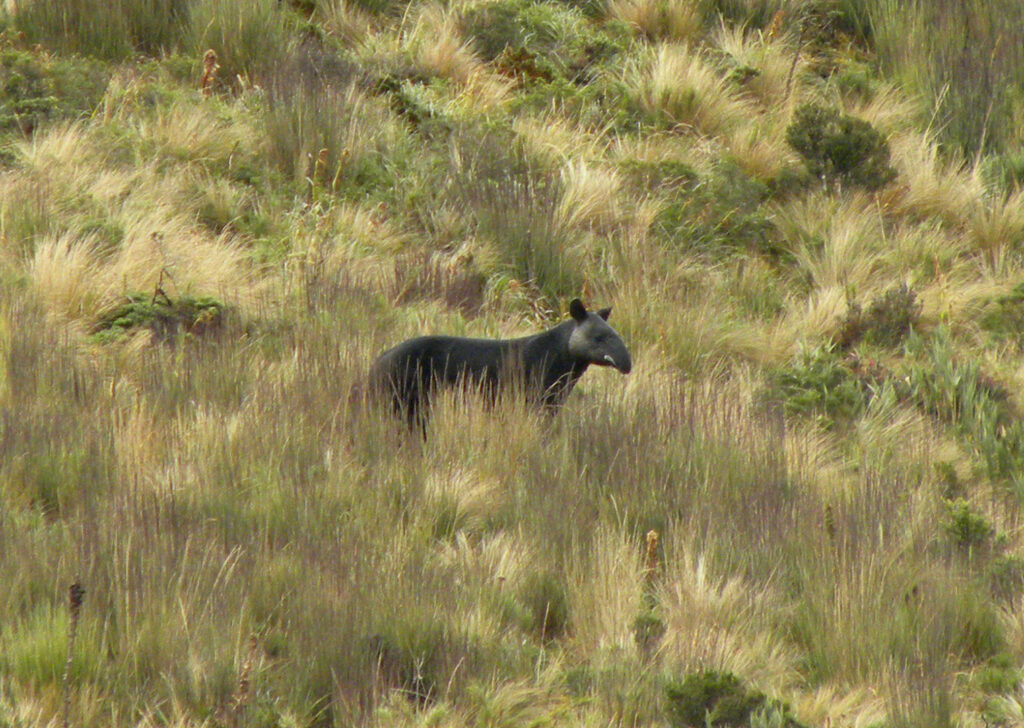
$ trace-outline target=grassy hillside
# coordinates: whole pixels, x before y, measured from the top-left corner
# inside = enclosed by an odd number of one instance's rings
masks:
[[[0,17],[0,726],[589,726],[910,727],[1024,725],[1024,399],[1024,11],[1016,0],[449,0],[17,0]],[[634,372],[590,371],[558,417],[547,418],[510,399],[493,410],[457,393],[438,404],[424,442],[359,395],[366,367],[382,348],[422,332],[504,337],[537,332],[562,318],[571,297],[604,307],[633,352]]]

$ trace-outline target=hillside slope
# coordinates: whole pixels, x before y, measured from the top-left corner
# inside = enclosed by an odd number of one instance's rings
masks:
[[[1024,534],[1024,422],[1021,418],[1024,338],[1024,12],[1015,2],[893,3],[886,0],[181,0],[33,0],[9,5],[0,16],[0,578],[0,726],[953,726],[1024,725]],[[408,336],[435,332],[492,337],[532,334],[563,318],[572,297],[604,307],[634,355],[631,375],[592,370],[554,419],[509,400],[490,410],[467,394],[440,401],[422,442],[359,394],[375,354]]]

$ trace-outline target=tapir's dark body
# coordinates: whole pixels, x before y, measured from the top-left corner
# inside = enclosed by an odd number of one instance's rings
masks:
[[[433,392],[436,388],[463,385],[476,387],[493,400],[501,389],[510,386],[520,387],[530,403],[551,408],[561,405],[590,364],[613,366],[627,374],[631,368],[630,355],[619,336],[606,322],[610,309],[590,314],[577,299],[570,308],[573,318],[537,335],[507,340],[475,339],[447,336],[424,336],[408,340],[383,353],[373,365],[370,376],[373,389],[391,397],[396,410],[408,418],[410,425],[423,421]]]

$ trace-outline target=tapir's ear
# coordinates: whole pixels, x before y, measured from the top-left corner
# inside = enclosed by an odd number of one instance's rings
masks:
[[[611,312],[612,308],[608,307],[603,309],[598,310],[597,313],[601,318],[607,321]]]
[[[587,310],[578,298],[572,300],[569,307],[569,311],[573,319],[579,322],[585,321],[587,316]]]

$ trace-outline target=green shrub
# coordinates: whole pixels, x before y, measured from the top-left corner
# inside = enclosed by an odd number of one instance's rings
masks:
[[[1024,675],[1013,656],[1006,653],[1000,653],[990,658],[987,662],[978,672],[975,677],[975,681],[978,687],[986,693],[995,694],[1013,693],[1018,690],[1021,680]]]
[[[1000,555],[993,559],[989,565],[986,574],[990,589],[995,598],[1008,602],[1012,601],[1019,597],[1024,590],[1024,558],[1014,555]]]
[[[1024,498],[1024,422],[1015,415],[1004,388],[980,371],[975,362],[955,358],[948,331],[942,328],[927,340],[911,333],[906,348],[910,361],[901,380],[902,396],[914,402],[925,411],[951,423],[958,435],[965,440],[984,465],[986,474],[995,481],[1003,483],[1017,498]]]
[[[651,176],[648,181],[675,192],[654,222],[653,231],[669,243],[689,251],[703,253],[714,259],[724,253],[755,253],[778,259],[785,254],[778,230],[761,204],[769,199],[770,189],[766,184],[747,175],[733,162],[726,160],[716,164],[710,175],[699,183],[691,182],[685,175],[676,179]],[[685,170],[671,168],[665,172],[686,175]]]
[[[767,725],[780,725],[786,728],[799,728],[800,724],[790,714],[787,706],[743,685],[735,675],[726,672],[706,671],[688,675],[680,680],[670,680],[665,686],[665,693],[669,724],[675,728],[747,728],[753,719]]]
[[[995,531],[985,516],[975,511],[965,499],[957,499],[952,501],[945,501],[946,517],[943,528],[951,542],[957,547],[964,550],[979,548],[989,545],[989,540]]]
[[[809,172],[829,186],[851,185],[875,191],[895,179],[896,172],[889,164],[889,149],[886,140],[868,122],[816,104],[804,104],[797,109],[794,121],[786,130],[786,142],[801,156]]]
[[[666,625],[663,619],[653,609],[641,613],[633,620],[632,629],[635,643],[642,654],[648,654],[656,648],[666,631]]]

